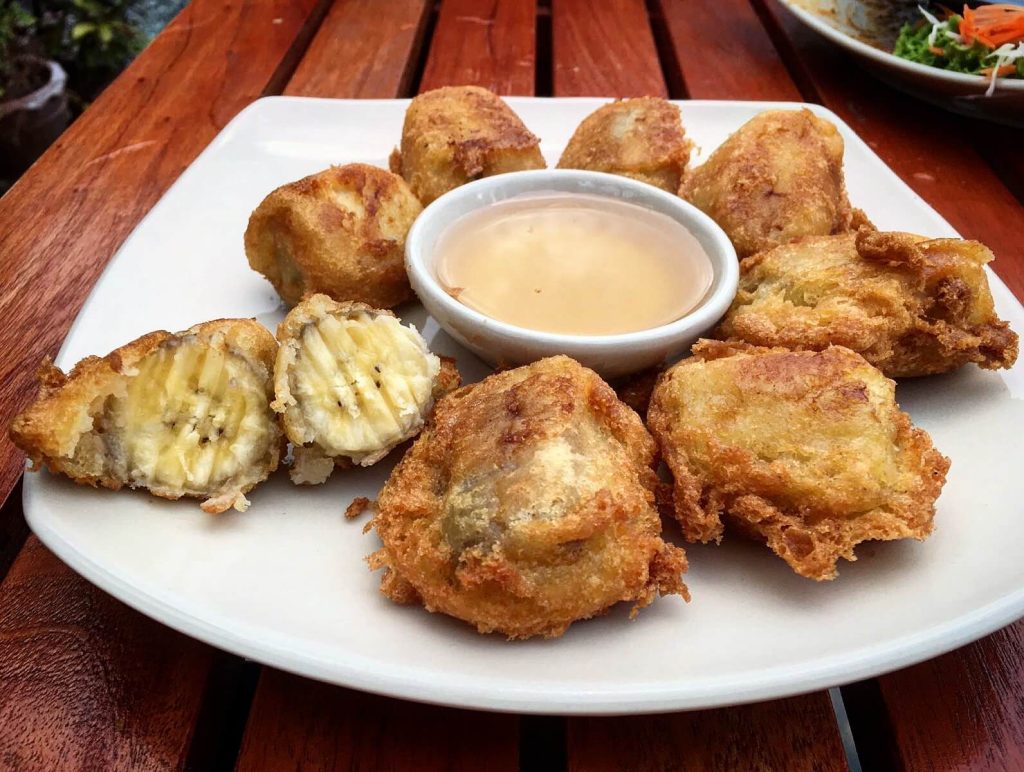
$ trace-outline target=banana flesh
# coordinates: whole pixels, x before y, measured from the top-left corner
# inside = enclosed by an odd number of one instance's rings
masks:
[[[126,477],[132,485],[202,496],[221,488],[247,470],[264,462],[272,428],[267,416],[267,398],[264,385],[247,363],[229,350],[201,343],[194,338],[184,338],[161,347],[139,362],[138,374],[129,381],[125,397],[114,400],[109,417],[119,431]]]
[[[276,373],[277,407],[286,413],[284,424],[289,438],[295,445],[297,463],[292,476],[295,482],[323,482],[334,465],[323,463],[324,459],[344,459],[365,466],[376,462],[395,446],[419,431],[432,404],[441,361],[427,349],[425,342],[413,328],[403,326],[395,316],[358,304],[337,305],[320,295],[310,299],[322,305],[300,325],[293,326],[294,338],[283,340]],[[296,306],[298,314],[308,314],[310,307]]]
[[[244,494],[277,468],[283,446],[282,433],[270,404],[272,397],[272,369],[278,350],[277,341],[260,323],[250,319],[222,319],[199,324],[182,333],[151,332],[101,357],[85,357],[67,375],[46,361],[39,372],[40,390],[36,400],[11,423],[10,436],[38,468],[42,465],[79,483],[113,489],[144,487],[157,496],[174,499],[186,496],[203,497],[202,509],[212,513],[249,506]]]

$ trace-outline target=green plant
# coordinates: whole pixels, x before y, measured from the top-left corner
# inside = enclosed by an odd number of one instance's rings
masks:
[[[39,66],[38,58],[57,60],[68,74],[68,90],[73,104],[80,109],[95,97],[131,60],[144,47],[145,37],[129,20],[130,9],[138,0],[0,0],[0,99],[18,97],[39,87],[46,74]]]
[[[53,54],[59,60],[66,60],[84,75],[104,81],[116,75],[143,47],[144,42],[138,30],[126,20],[126,13],[132,3],[125,0],[70,0],[65,23],[66,37],[60,51]]]
[[[36,33],[44,55],[59,62],[69,74],[69,89],[80,106],[94,98],[127,64],[143,47],[145,40],[137,28],[128,21],[127,15],[135,0],[31,0],[31,10],[37,18]]]
[[[15,0],[0,0],[0,101],[7,96],[15,97],[20,96],[25,87],[24,82],[29,76],[20,62],[20,57],[32,50],[31,36],[36,24],[36,18]]]

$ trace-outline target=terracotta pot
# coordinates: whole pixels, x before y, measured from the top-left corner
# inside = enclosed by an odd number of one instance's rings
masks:
[[[52,61],[38,60],[49,74],[47,83],[38,89],[20,98],[0,102],[0,177],[16,177],[26,170],[61,133],[68,125],[70,118],[65,87],[67,75],[60,65]]]

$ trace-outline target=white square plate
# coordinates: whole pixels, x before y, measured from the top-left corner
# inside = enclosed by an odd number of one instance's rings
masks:
[[[27,476],[24,491],[27,520],[43,542],[79,573],[123,601],[168,625],[227,650],[314,678],[399,697],[485,709],[558,713],[627,713],[704,707],[783,696],[859,679],[936,655],[988,633],[1024,614],[1024,516],[1024,482],[1018,449],[1024,429],[1024,380],[1021,366],[993,374],[970,366],[950,375],[904,382],[898,400],[954,462],[938,507],[935,534],[927,541],[861,545],[857,563],[841,565],[837,581],[820,584],[800,578],[765,548],[742,540],[689,548],[691,603],[663,598],[630,622],[623,607],[603,618],[576,624],[560,639],[509,643],[442,616],[391,604],[377,592],[378,578],[363,561],[380,543],[341,515],[354,496],[375,497],[393,462],[335,475],[325,486],[296,489],[282,472],[252,493],[249,512],[209,516],[192,501],[166,502],[141,493],[96,491],[44,473]],[[57,363],[66,369],[88,354],[102,354],[153,329],[179,330],[209,318],[254,316],[273,330],[283,314],[274,290],[246,264],[241,238],[251,211],[272,188],[336,163],[359,161],[382,165],[399,136],[407,102],[269,98],[254,103],[232,121],[137,227],[100,278],[67,339]],[[851,199],[882,227],[939,237],[956,235],[949,225],[914,193],[833,113],[810,105],[840,128],[846,142],[846,172]],[[605,99],[508,99],[542,143],[544,154],[553,163],[579,121]],[[687,101],[678,103],[688,132],[705,154],[758,111],[790,104]],[[412,305],[398,312],[419,325],[434,350],[457,356],[466,379],[478,379],[487,371]],[[1024,310],[998,278],[990,276],[999,314],[1024,331]],[[669,539],[679,537],[674,523],[665,525]]]

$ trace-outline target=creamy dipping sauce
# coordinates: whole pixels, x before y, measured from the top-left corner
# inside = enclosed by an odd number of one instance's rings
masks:
[[[552,333],[582,335],[618,334],[650,329],[679,319],[701,303],[712,283],[712,265],[707,253],[690,231],[670,217],[635,204],[594,195],[549,192],[516,197],[476,210],[455,221],[441,234],[435,247],[437,277],[444,289],[462,303],[491,318],[517,326]]]

